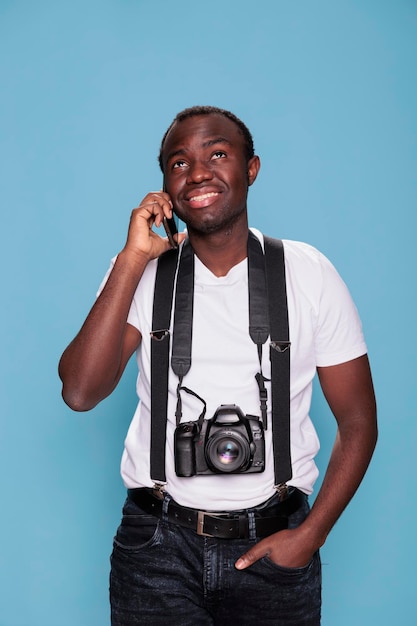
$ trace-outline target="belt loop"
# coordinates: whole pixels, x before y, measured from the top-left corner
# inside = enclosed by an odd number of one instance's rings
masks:
[[[256,532],[255,513],[252,511],[248,511],[247,520],[248,522],[249,540],[255,542],[256,540]]]
[[[171,500],[171,496],[167,493],[165,491],[165,496],[162,503],[162,519],[164,522],[168,522],[168,510],[169,504]]]

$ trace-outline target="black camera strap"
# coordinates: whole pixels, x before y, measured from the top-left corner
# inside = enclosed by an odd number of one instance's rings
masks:
[[[173,295],[173,289],[178,260],[178,248],[170,250],[159,257],[155,282],[152,326],[151,339],[151,450],[150,469],[151,475],[156,482],[166,483],[165,470],[165,455],[166,433],[168,389],[170,339],[170,323]]]
[[[201,427],[206,411],[206,402],[197,393],[182,385],[183,378],[188,372],[191,366],[192,327],[194,292],[194,253],[188,238],[184,243],[177,276],[174,313],[173,338],[171,361],[171,366],[179,381],[177,387],[176,423],[177,427],[181,421],[182,409],[181,390],[199,399],[203,405],[203,409],[199,416],[198,421]]]
[[[257,346],[260,365],[260,370],[256,377],[259,390],[262,422],[267,429],[267,390],[265,386],[266,379],[262,373],[262,347],[270,336],[273,439],[275,483],[278,488],[292,477],[290,450],[289,356],[290,350],[283,244],[280,240],[264,237],[265,255],[258,239],[249,230],[248,245],[249,326],[250,337]],[[178,262],[178,251],[172,250],[160,257],[156,276],[153,315],[153,328],[158,330],[152,331],[151,354],[151,476],[156,483],[165,483],[165,440],[166,434],[170,335],[169,331],[175,278]],[[183,246],[177,275],[174,314],[174,324],[171,366],[178,378],[176,419],[178,424],[181,419],[181,390],[191,393],[203,403],[203,409],[198,419],[201,425],[206,409],[206,401],[181,383],[191,366],[192,326],[194,286],[194,253],[188,239]]]
[[[290,347],[288,311],[286,283],[284,249],[282,241],[264,236],[266,277],[268,292],[268,305],[270,328],[270,349],[273,437],[273,442],[275,477],[275,485],[277,489],[292,477],[291,451],[290,444]]]

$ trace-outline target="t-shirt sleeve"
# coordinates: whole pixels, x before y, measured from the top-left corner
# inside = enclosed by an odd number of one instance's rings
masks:
[[[100,284],[98,289],[96,293],[96,298],[98,298],[105,286],[113,268],[117,257],[115,257],[111,259],[110,265]]]
[[[362,326],[357,309],[346,285],[332,264],[323,254],[319,253],[319,260],[322,278],[320,296],[318,304],[318,316],[315,337],[316,364],[320,367],[336,365],[359,357],[367,353],[367,349],[363,334]]]
[[[156,265],[155,262],[151,261],[146,268],[137,288],[132,301],[128,315],[127,322],[128,323],[136,328],[139,332],[143,333],[140,310],[142,302],[142,310],[147,304],[149,307],[149,293],[154,293],[148,289],[154,279]],[[102,291],[114,267],[117,256],[116,256],[111,259],[110,265],[102,281],[96,294],[97,298]]]

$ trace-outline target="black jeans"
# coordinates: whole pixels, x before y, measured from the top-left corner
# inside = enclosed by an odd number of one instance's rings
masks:
[[[291,569],[278,566],[266,557],[241,572],[235,569],[234,562],[258,539],[221,539],[199,536],[193,531],[146,514],[128,498],[123,509],[123,518],[114,541],[114,549],[111,557],[110,596],[112,615],[112,626],[160,625],[201,626],[221,624],[253,626],[257,624],[283,626],[319,626],[321,603],[321,566],[318,552],[306,567]],[[289,518],[289,528],[298,526],[308,514],[309,506],[306,498],[304,505]]]

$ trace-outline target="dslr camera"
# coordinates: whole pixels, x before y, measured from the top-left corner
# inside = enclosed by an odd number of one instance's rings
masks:
[[[221,405],[211,419],[182,423],[177,426],[174,436],[175,469],[177,476],[188,477],[199,475],[249,473],[263,472],[265,468],[265,449],[264,428],[262,423],[256,416],[244,415],[241,409],[236,405]]]

